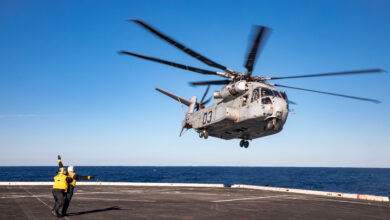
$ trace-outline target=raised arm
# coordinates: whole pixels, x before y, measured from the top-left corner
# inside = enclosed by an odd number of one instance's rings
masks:
[[[90,176],[81,176],[77,174],[73,176],[73,179],[78,180],[89,180],[94,178],[95,176],[94,175]]]
[[[64,167],[61,161],[61,158],[59,154],[58,156],[58,162],[59,168],[63,168]]]

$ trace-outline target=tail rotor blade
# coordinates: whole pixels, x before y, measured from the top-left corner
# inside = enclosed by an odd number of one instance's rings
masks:
[[[211,97],[209,98],[201,104],[205,105],[208,104],[211,100]]]
[[[209,90],[210,86],[211,85],[208,85],[206,90],[200,102],[202,105],[204,100],[204,99],[206,96]]]
[[[211,99],[211,97],[205,101],[204,100],[207,95],[207,94],[209,90],[210,86],[209,84],[208,86],[199,103],[196,103],[195,111],[196,109],[196,111],[200,109],[200,108],[204,108],[204,105],[208,103]]]

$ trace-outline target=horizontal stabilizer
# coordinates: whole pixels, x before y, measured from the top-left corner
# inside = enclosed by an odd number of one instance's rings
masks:
[[[191,104],[193,103],[189,100],[176,95],[166,91],[159,88],[156,88],[156,90],[174,99],[179,102],[188,106]]]

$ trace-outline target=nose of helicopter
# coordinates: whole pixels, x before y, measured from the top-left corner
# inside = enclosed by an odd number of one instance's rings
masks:
[[[282,115],[283,111],[283,106],[281,102],[282,101],[278,99],[274,99],[273,102],[274,116],[279,117]]]
[[[286,121],[285,120],[287,116],[288,109],[287,108],[287,102],[283,99],[279,98],[275,98],[273,101],[274,112],[273,115],[275,117],[282,120],[282,121]]]

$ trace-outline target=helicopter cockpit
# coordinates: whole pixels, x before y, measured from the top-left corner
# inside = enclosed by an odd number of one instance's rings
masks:
[[[264,104],[272,104],[271,96],[272,97],[277,97],[282,98],[287,101],[287,97],[285,93],[286,92],[283,92],[279,93],[278,91],[269,89],[268,88],[258,87],[253,90],[252,95],[251,102],[253,102],[261,98],[261,103]],[[261,92],[261,96],[260,94]]]
[[[259,87],[258,87],[254,89],[252,93],[251,103],[252,102],[253,102],[259,99],[260,96]]]
[[[261,98],[262,96],[261,103],[264,104],[272,104],[272,101],[270,97],[273,97],[274,95],[273,91],[267,88],[261,88]]]

